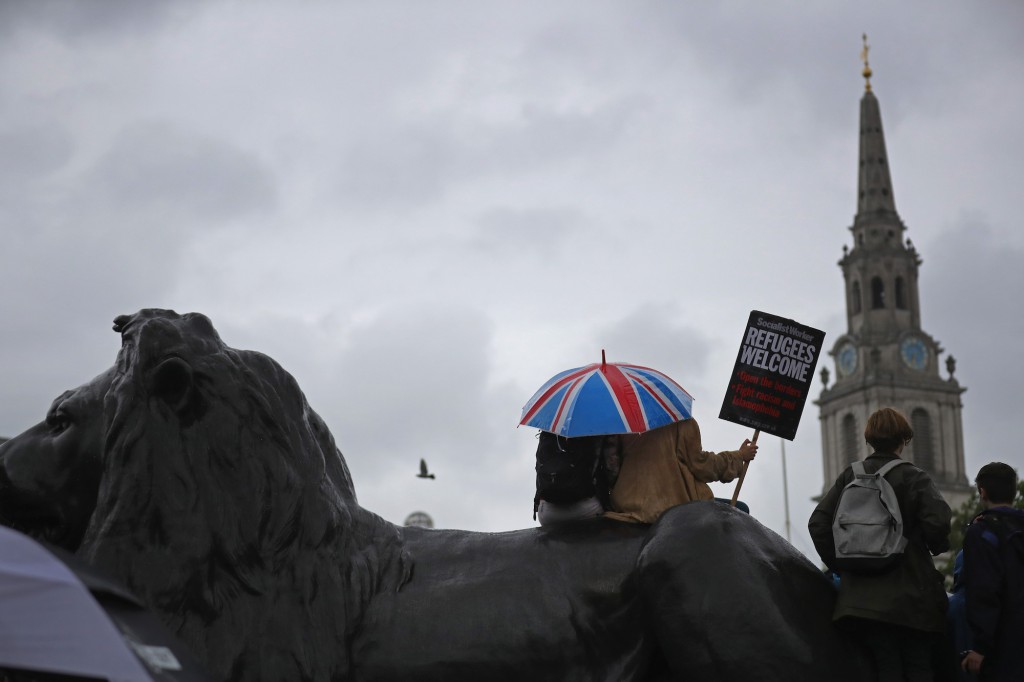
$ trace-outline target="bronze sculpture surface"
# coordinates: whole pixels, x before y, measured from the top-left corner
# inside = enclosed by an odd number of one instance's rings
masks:
[[[397,527],[359,506],[347,465],[322,419],[311,409],[293,377],[263,353],[228,348],[205,316],[150,309],[114,320],[123,343],[113,368],[55,400],[43,422],[0,446],[0,522],[67,547],[132,589],[224,680],[561,680],[861,680],[866,670],[862,654],[831,628],[832,586],[809,561],[752,517],[715,502],[696,503],[672,509],[653,527],[601,519],[558,527],[491,533]]]

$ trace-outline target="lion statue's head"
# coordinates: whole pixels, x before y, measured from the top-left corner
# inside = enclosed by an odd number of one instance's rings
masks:
[[[42,422],[0,446],[3,456],[0,460],[0,522],[53,544],[74,550],[79,546],[95,507],[101,471],[103,400],[114,376],[111,369],[78,388],[65,391],[53,401]]]
[[[345,643],[361,608],[383,579],[401,583],[408,570],[398,529],[358,506],[349,470],[324,422],[310,407],[293,377],[265,354],[227,347],[204,315],[149,309],[114,320],[123,342],[114,366],[91,382],[57,397],[43,422],[0,447],[0,521],[73,550],[125,582],[223,679],[260,678],[251,668],[280,671],[281,679],[334,679],[347,674],[348,661]]]

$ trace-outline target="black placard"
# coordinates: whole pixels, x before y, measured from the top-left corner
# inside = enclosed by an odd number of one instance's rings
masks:
[[[758,311],[752,311],[743,335],[736,361],[719,417],[743,425],[790,440],[795,437],[825,336],[824,332],[782,317]]]

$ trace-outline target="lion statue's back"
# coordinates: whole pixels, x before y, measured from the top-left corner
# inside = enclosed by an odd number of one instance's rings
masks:
[[[563,681],[617,680],[623,682],[645,678],[656,644],[647,634],[635,576],[636,558],[648,535],[645,527],[598,519],[563,526],[494,533],[404,528],[405,546],[414,560],[413,576],[400,592],[379,594],[371,601],[353,650],[359,680],[460,680],[465,679]]]
[[[412,578],[400,592],[380,594],[372,601],[354,650],[359,680],[618,680],[759,680],[826,679],[836,682],[870,680],[871,674],[863,650],[830,625],[835,588],[806,558],[751,516],[710,500],[672,508],[652,527],[603,519],[497,534],[405,529],[406,545],[416,562]]]

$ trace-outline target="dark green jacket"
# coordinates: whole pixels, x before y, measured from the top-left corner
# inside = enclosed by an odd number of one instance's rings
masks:
[[[840,575],[840,589],[833,617],[837,621],[854,618],[885,622],[930,632],[944,632],[947,601],[942,574],[935,569],[932,557],[948,550],[952,511],[926,472],[911,464],[896,467],[885,477],[896,493],[904,523],[904,535],[908,540],[904,555],[892,568],[877,574],[863,574],[846,571]],[[816,549],[824,563],[832,569],[835,557],[832,522],[841,491],[853,478],[852,470],[848,466],[819,503],[810,517],[808,528]],[[875,452],[864,461],[866,472],[873,473],[897,456]]]

